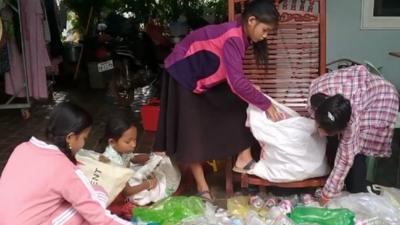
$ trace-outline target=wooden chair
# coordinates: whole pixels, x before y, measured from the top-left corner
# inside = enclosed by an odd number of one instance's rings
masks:
[[[326,59],[326,0],[274,0],[277,6],[281,16],[278,28],[276,32],[268,35],[268,60],[267,67],[257,67],[251,48],[246,53],[243,68],[246,76],[264,92],[276,100],[292,108],[301,114],[306,116],[306,109],[308,90],[311,81],[318,76],[325,73]],[[232,171],[232,158],[228,158],[226,165],[226,192],[228,197],[233,194],[233,182],[240,181],[242,188],[246,188],[250,184],[262,186],[273,186],[289,188],[318,187],[325,185],[326,178],[315,178],[298,182],[284,183],[275,183],[253,176],[245,174],[237,174]],[[235,20],[245,7],[246,0],[228,0],[228,10],[229,20]]]

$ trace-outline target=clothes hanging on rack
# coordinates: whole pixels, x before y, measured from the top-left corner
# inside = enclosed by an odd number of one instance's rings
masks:
[[[62,43],[60,38],[59,21],[58,23],[59,18],[57,17],[58,9],[57,11],[57,6],[55,0],[45,0],[45,4],[47,19],[47,21],[49,25],[49,29],[51,40],[49,44],[51,57],[55,57],[59,56],[63,54],[63,48]]]
[[[5,74],[6,93],[12,95],[20,90],[24,93],[25,89],[17,88],[22,85],[14,84],[20,81],[23,86],[22,58],[15,38],[14,32],[9,32],[9,34],[7,37],[7,56],[9,63],[9,70]],[[6,7],[1,11],[1,15],[3,19],[6,30],[15,29],[15,26],[11,26],[13,23],[13,13],[11,9]],[[12,79],[12,77],[16,79]]]
[[[36,99],[44,99],[48,97],[46,74],[46,67],[51,65],[46,45],[44,34],[44,28],[43,24],[44,18],[44,14],[41,3],[40,1],[20,0],[21,13],[23,34],[23,41],[25,46],[26,64],[30,96]],[[22,62],[21,55],[18,51],[15,40],[11,40],[8,45],[9,49],[8,51],[10,58],[11,69],[9,73],[6,74],[6,94],[15,95],[18,97],[22,97],[26,96],[24,88],[24,80],[22,68]]]
[[[45,4],[46,3],[42,2],[46,0],[40,0],[41,5],[43,14],[43,23],[42,21],[43,26],[44,38],[47,44],[51,42],[51,37],[49,24],[48,17]]]

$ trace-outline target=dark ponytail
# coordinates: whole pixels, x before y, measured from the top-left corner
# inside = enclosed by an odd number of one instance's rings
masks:
[[[310,98],[311,105],[315,112],[315,119],[321,129],[325,130],[328,134],[342,131],[346,128],[349,121],[350,121],[351,115],[352,110],[350,101],[340,94],[337,94],[333,96],[328,96],[322,93],[317,93]]]
[[[67,143],[66,140],[68,134],[71,133],[78,135],[84,130],[92,125],[92,119],[88,112],[87,112],[76,104],[65,102],[57,105],[53,110],[50,116],[45,133],[47,141],[57,146],[67,157],[71,161],[75,164],[76,160]]]
[[[254,16],[259,22],[269,24],[275,27],[277,26],[279,21],[280,15],[272,0],[251,0],[246,6],[244,11],[242,15],[242,20],[244,24],[248,19],[249,17]],[[263,40],[255,43],[253,43],[253,48],[254,54],[256,58],[257,65],[267,65],[267,57],[268,53],[267,44],[267,40]]]

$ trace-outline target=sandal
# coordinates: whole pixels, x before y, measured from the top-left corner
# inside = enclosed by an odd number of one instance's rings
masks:
[[[211,193],[209,190],[205,191],[199,192],[195,195],[201,198],[206,201],[211,202],[209,203],[213,203],[215,202],[215,198]]]
[[[252,169],[256,163],[257,162],[253,159],[249,162],[242,168],[235,166],[234,166],[232,170],[235,172],[245,174],[249,173],[247,172]]]

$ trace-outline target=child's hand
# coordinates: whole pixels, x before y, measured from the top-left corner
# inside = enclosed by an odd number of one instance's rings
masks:
[[[323,207],[324,207],[329,203],[330,199],[326,197],[323,195],[322,194],[319,200],[320,205]]]
[[[156,187],[158,182],[156,177],[153,175],[148,179],[145,181],[149,184],[149,188],[147,189],[152,189]]]
[[[99,157],[99,161],[105,163],[109,163],[111,160],[106,157],[107,156],[101,155]]]
[[[132,163],[137,164],[144,165],[150,158],[151,157],[147,154],[140,154],[135,156],[131,159],[131,161]]]

